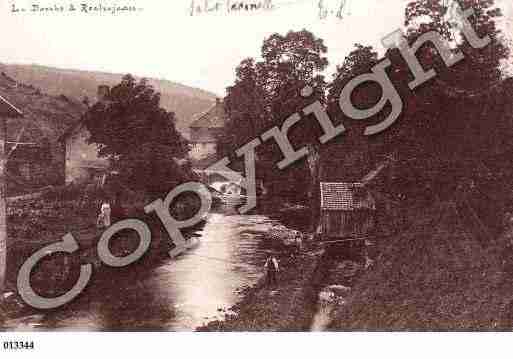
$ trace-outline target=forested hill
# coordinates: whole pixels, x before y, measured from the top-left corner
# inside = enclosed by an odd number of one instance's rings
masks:
[[[112,86],[119,83],[124,74],[119,74],[53,68],[37,65],[0,64],[0,71],[20,82],[34,86],[51,95],[57,96],[62,94],[80,101],[87,96],[90,100],[95,100],[98,85],[103,84]],[[161,106],[176,113],[178,121],[177,128],[187,136],[189,124],[195,114],[207,110],[215,101],[216,95],[210,92],[169,81],[149,78],[149,82],[161,95]]]

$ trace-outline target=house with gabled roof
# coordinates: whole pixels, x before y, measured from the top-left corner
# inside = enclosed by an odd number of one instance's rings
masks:
[[[4,73],[0,73],[0,104],[1,110],[10,113],[6,128],[6,143],[5,150],[8,157],[5,174],[7,178],[7,195],[15,195],[33,191],[49,185],[60,185],[64,183],[64,152],[57,139],[69,125],[79,120],[85,110],[85,106],[79,102],[62,95],[58,96],[49,96],[36,87],[19,82]],[[16,113],[23,110],[23,119]]]
[[[105,158],[101,158],[98,153],[98,146],[94,143],[89,143],[88,141],[90,134],[85,125],[85,114],[81,119],[67,129],[67,130],[58,138],[65,150],[65,180],[66,184],[73,183],[96,183],[100,185],[104,183],[109,170],[110,162]],[[97,102],[106,101],[110,88],[105,85],[98,86]]]
[[[197,115],[189,127],[190,127],[190,142],[192,147],[189,155],[193,161],[200,161],[208,157],[214,157],[217,153],[217,148],[219,137],[222,133],[223,129],[228,121],[228,117],[223,103],[221,99],[216,99],[216,103],[208,110]]]
[[[374,227],[376,204],[375,199],[363,184],[359,182],[320,182],[321,204],[321,222],[320,224],[321,234],[324,239],[355,239],[366,238]]]

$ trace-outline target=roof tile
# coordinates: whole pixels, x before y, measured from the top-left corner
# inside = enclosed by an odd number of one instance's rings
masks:
[[[369,192],[367,191],[362,183],[323,182],[320,183],[321,195],[321,210],[344,211],[349,211],[365,209],[375,209],[375,204],[373,199]]]

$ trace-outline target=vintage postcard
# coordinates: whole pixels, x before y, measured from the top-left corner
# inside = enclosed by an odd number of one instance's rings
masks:
[[[7,333],[28,333],[25,337],[2,336],[2,352],[36,351],[39,342],[29,339],[32,332],[163,332],[211,332],[427,332],[509,331],[513,330],[513,2],[505,0],[0,0],[0,25],[4,31],[0,44],[0,331]]]

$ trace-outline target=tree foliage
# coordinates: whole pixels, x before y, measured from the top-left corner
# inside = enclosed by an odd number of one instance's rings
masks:
[[[437,30],[451,46],[453,52],[461,51],[465,58],[451,67],[447,67],[432,45],[425,45],[416,54],[425,70],[432,68],[437,72],[435,77],[412,91],[406,86],[413,78],[407,65],[397,49],[387,51],[386,55],[394,65],[390,72],[392,80],[397,87],[404,105],[403,111],[395,126],[379,137],[387,152],[396,152],[409,172],[417,171],[417,181],[433,182],[432,190],[450,195],[459,183],[484,176],[484,168],[489,168],[498,154],[511,152],[513,148],[508,140],[513,134],[513,124],[510,105],[511,91],[510,81],[505,81],[504,65],[509,59],[509,49],[497,25],[501,15],[493,0],[464,0],[458,1],[462,9],[473,8],[474,14],[469,20],[479,37],[490,36],[490,43],[481,49],[473,48],[463,35],[457,23],[461,21],[451,10],[451,1],[435,0],[417,0],[407,4],[406,13],[407,40],[411,43],[428,30]]]
[[[235,149],[253,139],[258,137],[266,130],[274,126],[280,126],[285,119],[316,99],[324,99],[326,83],[322,73],[329,63],[326,57],[327,49],[322,39],[316,38],[309,30],[296,31],[291,31],[285,35],[274,34],[263,41],[260,61],[250,58],[243,60],[237,68],[235,83],[227,89],[227,95],[224,101],[230,120],[226,127],[221,146],[221,150],[227,155],[232,155]],[[276,177],[275,163],[280,160],[282,155],[276,144],[270,142],[258,149],[258,176]],[[311,121],[304,121],[291,130],[291,137],[298,147],[306,141],[312,142]],[[300,90],[307,85],[312,86],[315,93],[307,99],[300,97]],[[303,167],[305,163],[301,163],[287,171],[289,175]],[[317,127],[314,131],[321,132]]]
[[[449,45],[453,54],[461,52],[465,58],[449,68],[431,43],[427,43],[415,53],[425,70],[434,69],[437,76],[411,91],[408,85],[413,79],[412,73],[398,49],[389,49],[385,55],[393,64],[386,70],[403,101],[403,111],[394,125],[383,133],[367,138],[371,146],[353,149],[371,151],[371,156],[378,160],[392,153],[401,160],[415,162],[433,177],[447,177],[449,181],[457,182],[456,177],[463,173],[469,174],[494,155],[513,150],[509,139],[513,133],[511,107],[508,101],[512,94],[512,81],[504,81],[504,68],[509,59],[510,51],[498,25],[502,15],[493,0],[410,0],[405,9],[405,32],[407,40],[411,45],[421,35],[432,30],[437,31]],[[275,34],[266,39],[262,47],[262,60],[246,59],[237,67],[235,84],[229,88],[225,101],[230,119],[222,146],[227,154],[256,137],[272,126],[279,125],[289,116],[316,100],[326,104],[331,119],[337,125],[341,120],[349,130],[341,137],[347,142],[349,132],[363,133],[362,128],[380,121],[388,115],[390,107],[364,121],[351,120],[341,112],[338,102],[342,89],[352,79],[361,74],[370,72],[372,67],[381,61],[373,47],[357,44],[338,67],[328,85],[322,75],[328,64],[326,57],[327,50],[322,40],[305,30],[285,35]],[[359,86],[352,94],[352,101],[357,108],[371,108],[381,97],[381,88],[375,83],[368,82]],[[474,14],[467,19],[480,38],[488,36],[491,42],[481,49],[473,48],[462,32],[462,15],[453,10],[455,1],[464,10],[472,7]],[[308,143],[316,143],[319,131],[315,121],[303,121],[291,129],[289,137],[296,148]],[[279,149],[270,143],[258,149],[261,163],[274,163],[282,157]],[[298,92],[307,84],[314,88],[314,95],[307,99],[300,97]],[[291,173],[304,169],[299,162],[290,169]]]
[[[460,21],[457,14],[450,10],[451,2],[447,0],[419,0],[409,3],[406,9],[406,20],[405,24],[408,28],[408,38],[411,42],[421,33],[434,28],[453,44],[453,51],[461,51],[464,55],[464,59],[448,69],[432,47],[426,46],[419,51],[420,62],[424,67],[433,67],[438,74],[434,80],[414,91],[413,96],[407,96],[410,109],[408,121],[417,132],[408,134],[414,135],[422,142],[436,143],[438,147],[428,146],[429,150],[444,158],[461,157],[480,159],[492,152],[500,152],[507,149],[493,148],[498,136],[509,135],[510,130],[503,134],[495,129],[504,128],[502,121],[509,121],[502,108],[494,105],[496,97],[504,94],[503,65],[509,56],[509,50],[497,26],[497,22],[502,15],[493,0],[459,0],[460,7],[464,9],[473,8],[474,14],[469,20],[479,37],[490,37],[490,43],[482,49],[476,49],[472,47],[456,24]],[[404,63],[398,66],[397,76],[406,79],[411,78]],[[419,20],[427,16],[430,20],[426,22]],[[394,56],[390,51],[388,56]]]
[[[332,80],[328,87],[327,100],[327,104],[328,110],[332,118],[339,118],[344,117],[339,106],[339,99],[342,91],[349,81],[362,74],[370,72],[372,67],[378,63],[378,53],[370,46],[366,46],[359,44],[354,44],[355,48],[347,55],[342,64],[337,66],[335,72],[332,76]],[[351,100],[360,108],[370,107],[376,102],[375,100],[380,94],[379,88],[371,82],[367,82],[355,89]],[[347,123],[347,118],[343,120]]]

